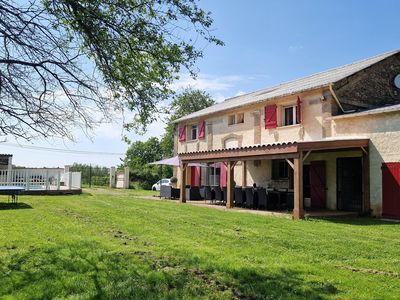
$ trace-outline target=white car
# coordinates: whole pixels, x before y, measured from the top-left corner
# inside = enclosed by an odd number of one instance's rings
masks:
[[[159,191],[161,187],[161,185],[166,185],[170,186],[171,184],[171,180],[169,179],[161,179],[161,180],[154,184],[153,183],[152,190],[155,191]]]

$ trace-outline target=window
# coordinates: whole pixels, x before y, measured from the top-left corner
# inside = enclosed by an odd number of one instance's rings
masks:
[[[235,115],[230,115],[228,118],[228,125],[232,125],[235,124]]]
[[[228,125],[231,125],[244,123],[244,113],[239,113],[235,115],[232,115],[228,116]]]
[[[197,125],[193,125],[189,128],[191,128],[191,132],[190,134],[191,140],[196,140],[197,138]]]
[[[284,107],[284,126],[287,126],[296,124],[296,106],[292,106],[288,107]]]
[[[272,163],[272,179],[286,179],[289,177],[288,174],[288,165],[286,161],[284,160],[273,160]]]
[[[237,124],[242,123],[244,123],[244,113],[241,113],[237,114]]]
[[[283,126],[287,126],[297,124],[296,119],[296,106],[291,106],[287,107],[284,107],[283,110]]]

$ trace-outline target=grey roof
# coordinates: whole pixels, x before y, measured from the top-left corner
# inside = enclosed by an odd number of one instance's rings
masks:
[[[204,109],[185,116],[174,121],[174,123],[201,117],[215,113],[248,105],[280,97],[286,96],[305,91],[319,88],[327,86],[347,77],[360,71],[382,60],[400,52],[400,50],[394,50],[374,57],[331,69],[305,77],[253,92],[239,96],[226,99],[226,100]]]
[[[400,111],[400,104],[396,104],[394,105],[390,105],[373,109],[351,113],[340,115],[330,117],[330,118],[335,119],[349,118],[363,116],[376,114],[385,113],[395,112]]]

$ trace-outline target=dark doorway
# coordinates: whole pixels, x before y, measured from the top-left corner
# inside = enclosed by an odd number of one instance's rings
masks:
[[[337,206],[338,210],[358,211],[362,211],[362,162],[361,157],[353,157],[349,158],[337,158]]]
[[[303,168],[303,197],[305,198],[309,198],[311,197],[310,192],[310,166],[308,165],[304,165]]]
[[[322,209],[326,208],[326,166],[325,161],[311,161],[309,175],[310,173],[310,185],[311,207],[313,209]]]
[[[396,218],[400,218],[400,163],[384,163],[382,166],[382,197],[383,201],[382,214],[385,217]]]

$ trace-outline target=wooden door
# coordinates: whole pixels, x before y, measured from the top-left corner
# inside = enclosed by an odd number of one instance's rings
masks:
[[[400,218],[400,163],[386,163],[382,165],[382,196],[383,202],[382,211],[382,215],[386,217]]]
[[[339,210],[358,211],[362,211],[362,162],[361,157],[350,157],[346,158],[337,158],[337,207]]]
[[[311,204],[311,208],[318,209],[322,209],[326,208],[326,165],[325,161],[311,161],[310,166],[310,188]]]

